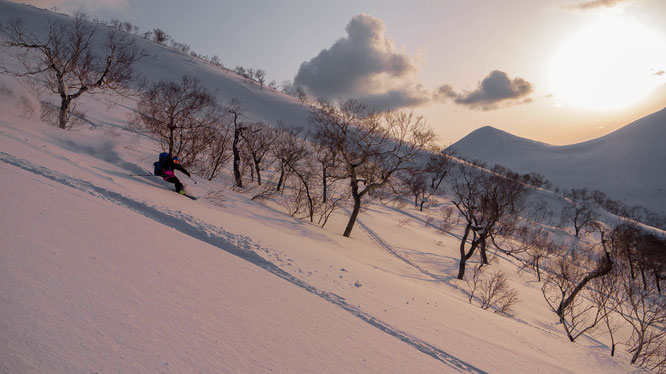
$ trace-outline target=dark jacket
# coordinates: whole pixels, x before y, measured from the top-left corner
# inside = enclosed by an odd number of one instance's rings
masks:
[[[174,170],[178,170],[186,174],[189,178],[191,175],[182,165],[174,163],[171,158],[166,158],[158,162],[155,169],[159,174],[155,173],[160,176],[161,176],[165,179],[172,178],[170,177],[175,177]]]

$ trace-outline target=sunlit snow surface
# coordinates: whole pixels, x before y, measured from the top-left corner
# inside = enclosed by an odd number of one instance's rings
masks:
[[[148,175],[159,149],[154,139],[125,130],[133,102],[104,94],[82,99],[80,108],[86,112],[88,123],[72,131],[60,131],[41,122],[36,97],[15,79],[1,76],[0,121],[0,344],[0,372],[15,373],[584,373],[631,373],[626,352],[611,359],[604,334],[570,343],[545,303],[533,273],[516,273],[516,264],[498,255],[491,268],[504,270],[521,295],[514,317],[503,317],[468,303],[460,282],[454,281],[460,226],[445,235],[426,223],[439,212],[418,212],[408,205],[403,207],[369,206],[349,239],[341,236],[347,218],[341,210],[324,229],[289,216],[277,204],[253,202],[248,195],[231,191],[228,173],[211,182],[199,179],[197,185],[181,176],[201,199],[195,202],[170,191],[171,185]],[[151,79],[177,78],[181,71],[192,74],[217,91],[221,101],[236,96],[243,101],[251,118],[271,121],[303,122],[308,112],[291,98],[251,86],[227,72],[145,41],[140,43],[153,56],[138,68]],[[36,25],[43,23],[44,11],[0,1],[0,18],[20,17]],[[109,109],[106,98],[118,103]]]

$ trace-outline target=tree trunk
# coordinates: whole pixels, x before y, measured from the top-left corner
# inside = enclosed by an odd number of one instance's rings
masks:
[[[564,329],[567,336],[570,340],[571,342],[575,342],[575,338],[573,337],[572,333],[567,325],[567,324],[563,316],[560,317],[560,321],[562,324]]]
[[[634,353],[630,362],[631,364],[635,364],[640,355],[641,352],[643,348],[644,343],[642,339],[641,339],[638,345],[635,349]]]
[[[606,314],[605,320],[608,331],[610,336],[611,342],[611,357],[614,357],[615,353],[616,343],[615,343],[613,331],[610,325],[609,318],[608,320],[609,316],[610,315]]]
[[[59,112],[58,121],[58,127],[61,129],[66,129],[67,121],[68,120],[67,115],[68,110],[71,103],[71,100],[65,96],[61,98],[61,104]]]
[[[607,274],[611,271],[613,267],[613,263],[610,258],[610,255],[606,251],[606,256],[599,265],[599,267],[584,277],[567,298],[560,303],[556,312],[560,319],[563,324],[564,322],[564,312],[567,307],[572,303],[574,299],[580,291],[584,288],[587,283],[593,279],[603,276]]]
[[[658,273],[657,269],[653,269],[654,277],[655,277],[655,281],[658,293],[661,294],[662,292],[660,284],[660,280],[661,280],[659,272]]]
[[[575,213],[574,218],[574,222],[575,236],[578,237],[582,226],[582,223],[580,228],[578,222],[579,213]]]
[[[648,287],[645,272],[644,268],[641,264],[639,267],[641,274],[643,286],[643,290],[646,291],[647,291]]]
[[[234,146],[233,149],[234,158],[233,163],[233,169],[235,184],[236,187],[242,188],[242,182],[240,170],[240,158],[238,150],[236,146]]]
[[[303,180],[303,177],[301,177],[302,180],[306,191],[306,195],[308,200],[308,209],[310,221],[313,222],[314,212],[314,205],[313,200],[310,193],[308,184]]]
[[[280,164],[280,168],[281,168],[280,172],[280,176],[278,181],[276,191],[280,191],[281,188],[284,181],[284,179],[285,169],[284,164],[281,160]]]
[[[256,173],[258,186],[259,185],[261,185],[260,166],[260,164],[261,160],[254,160],[254,168]]]
[[[240,169],[240,153],[238,148],[238,144],[240,140],[241,130],[237,123],[238,113],[231,111],[234,116],[234,137],[232,145],[233,157],[233,172],[234,176],[235,186],[242,189],[242,183]]]
[[[636,278],[633,262],[633,260],[630,255],[627,255],[628,261],[627,261],[629,265],[630,269],[630,275],[632,280],[635,280]]]
[[[486,248],[486,234],[484,233],[480,235],[479,240],[480,245],[479,247],[480,251],[481,263],[483,265],[487,265],[488,263]]]
[[[459,271],[457,277],[457,279],[461,279],[460,280],[464,279],[466,260],[465,245],[471,229],[471,223],[468,223],[465,229],[465,231],[461,241],[460,248],[460,256]]]
[[[343,234],[343,236],[348,237],[350,236],[351,232],[361,208],[361,197],[357,194],[353,193],[354,207],[351,215],[347,225]]]
[[[326,168],[323,167],[322,170],[322,202],[325,204],[327,201],[327,177]]]
[[[350,184],[352,196],[354,203],[353,210],[347,225],[343,234],[343,236],[348,237],[350,236],[351,232],[361,208],[361,203],[362,193],[359,192],[358,182],[356,178],[356,173],[355,169],[352,169],[351,174],[351,179]]]

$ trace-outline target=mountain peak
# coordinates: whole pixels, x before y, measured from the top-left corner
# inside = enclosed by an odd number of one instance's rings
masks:
[[[662,146],[666,140],[666,107],[652,114],[637,120],[607,135],[580,143],[562,146],[555,146],[516,136],[491,126],[484,126],[472,132],[446,149],[455,149],[458,155],[471,160],[479,160],[491,165],[500,164],[520,173],[538,172],[549,179],[557,186],[565,188],[580,188],[584,187],[601,190],[613,198],[621,200],[631,205],[641,205],[660,212],[666,212],[666,203],[661,186],[666,185],[666,169],[661,161],[666,158],[666,149]]]

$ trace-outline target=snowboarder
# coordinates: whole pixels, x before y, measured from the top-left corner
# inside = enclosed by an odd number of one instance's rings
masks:
[[[190,174],[180,163],[180,159],[176,156],[172,157],[170,153],[164,152],[159,154],[159,161],[154,163],[154,174],[162,177],[167,182],[175,184],[175,191],[181,194],[185,195],[184,186],[175,175],[174,170],[179,170],[191,178]]]

